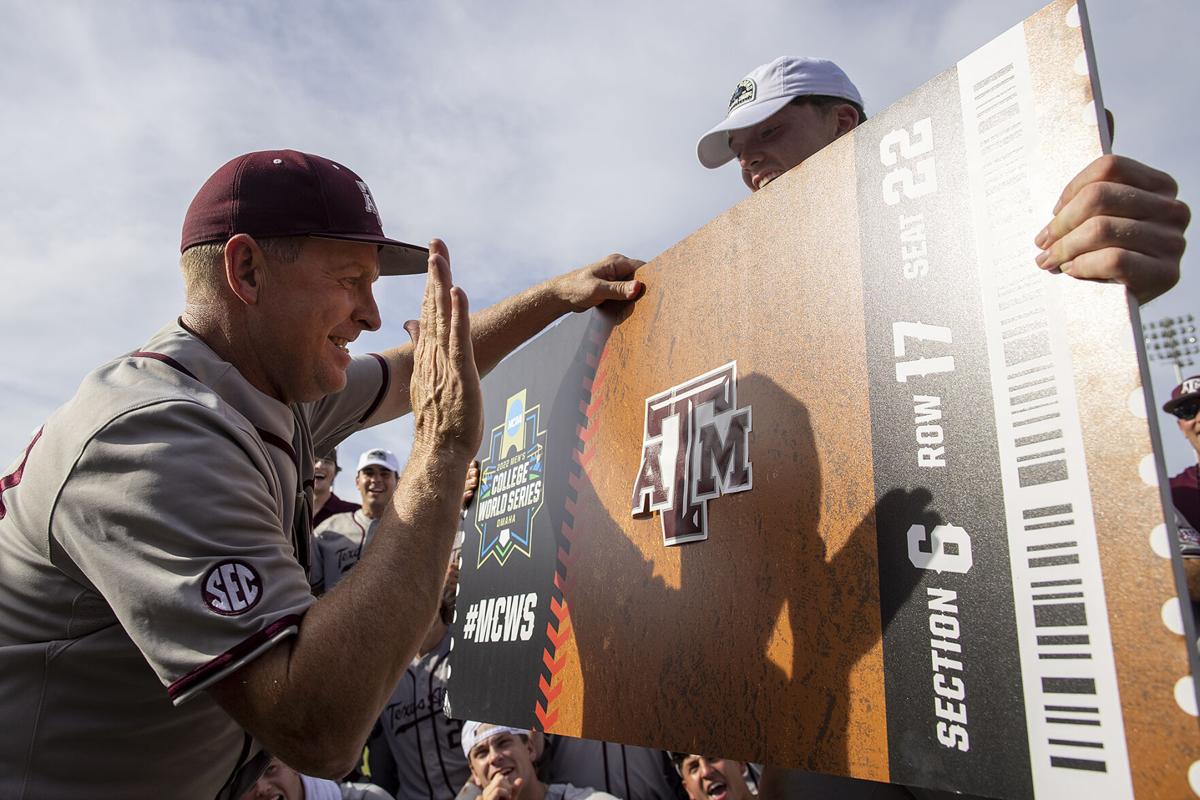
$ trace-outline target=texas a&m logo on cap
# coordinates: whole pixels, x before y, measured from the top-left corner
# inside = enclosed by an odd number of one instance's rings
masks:
[[[632,498],[632,514],[636,517],[659,511],[665,545],[672,545],[708,539],[707,502],[723,495],[752,489],[752,466],[749,460],[748,445],[752,419],[750,406],[739,408],[737,404],[737,370],[735,361],[646,399],[643,448]]]
[[[366,183],[361,180],[357,180],[356,183],[363,196],[365,204],[365,211],[374,214],[381,227],[382,225],[382,220],[372,194]]]
[[[756,84],[753,79],[747,78],[739,82],[730,99],[727,114],[739,107],[754,100],[756,96]]]
[[[245,562],[236,560],[228,560],[219,563],[210,569],[203,579],[202,590],[204,601],[210,609],[221,615],[232,616],[243,614],[253,608],[262,597],[262,585],[260,577],[254,569]]]
[[[1180,396],[1193,393],[1200,392],[1200,376],[1195,377],[1191,377],[1181,383],[1178,394]]]

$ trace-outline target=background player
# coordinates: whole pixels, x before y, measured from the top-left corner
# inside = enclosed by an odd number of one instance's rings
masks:
[[[312,583],[317,594],[331,590],[358,561],[374,537],[378,524],[389,504],[397,485],[400,468],[396,456],[390,451],[382,449],[371,449],[360,455],[354,483],[361,497],[361,506],[352,511],[330,516],[314,531],[317,547],[313,564],[320,564],[312,573]]]
[[[1122,282],[1140,302],[1148,302],[1177,283],[1191,210],[1176,198],[1177,184],[1171,176],[1128,158],[1106,154],[1088,165],[1065,187],[1048,224],[1036,235],[1039,268],[1064,272],[1081,279]],[[696,146],[701,165],[712,169],[736,159],[745,185],[756,192],[865,120],[862,97],[847,75],[833,62],[822,59],[784,56],[756,68],[737,84],[724,119],[703,135]]]
[[[327,455],[317,458],[314,464],[313,505],[313,523],[314,529],[330,516],[337,513],[352,512],[358,508],[356,504],[340,499],[332,492],[334,481],[341,470],[337,461],[337,449],[333,448]]]
[[[471,721],[464,723],[462,731],[462,748],[469,761],[472,782],[481,790],[483,800],[588,800],[616,800],[612,795],[587,787],[577,787],[570,784],[555,783],[548,785],[538,779],[534,766],[535,750],[528,730]]]

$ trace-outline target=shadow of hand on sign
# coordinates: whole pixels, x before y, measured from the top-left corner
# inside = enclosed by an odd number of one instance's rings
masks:
[[[673,547],[664,546],[660,516],[632,519],[628,505],[614,510],[612,497],[629,498],[638,465],[617,476],[612,469],[588,471],[580,483],[572,557],[576,574],[566,591],[583,675],[583,736],[834,773],[871,776],[872,764],[887,763],[882,654],[875,519],[903,513],[928,526],[941,522],[928,510],[929,492],[894,489],[875,505],[868,419],[824,420],[830,441],[817,442],[807,406],[763,375],[749,374],[738,381],[738,403],[754,408],[749,452],[754,488],[708,502],[708,539]],[[859,452],[846,452],[845,441],[857,442]]]

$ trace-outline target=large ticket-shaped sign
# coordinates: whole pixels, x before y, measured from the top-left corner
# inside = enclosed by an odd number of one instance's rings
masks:
[[[1123,289],[1045,273],[1034,265],[1034,239],[1068,180],[1107,145],[1083,6],[1056,1],[667,251],[640,271],[647,294],[633,305],[570,317],[518,352],[487,378],[481,487],[467,518],[448,693],[454,715],[555,732],[1001,798],[1186,797],[1200,781],[1200,735],[1187,641],[1195,636],[1191,613],[1178,602],[1182,570],[1164,514],[1153,414],[1147,414],[1134,316]]]

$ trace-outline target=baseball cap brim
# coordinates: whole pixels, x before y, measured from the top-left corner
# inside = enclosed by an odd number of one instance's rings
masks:
[[[778,112],[794,98],[790,95],[772,99],[764,100],[736,109],[701,137],[697,145],[697,156],[703,166],[710,169],[718,167],[734,159],[736,155],[728,145],[729,132],[754,126]]]
[[[322,233],[309,235],[319,238],[379,244],[379,267],[381,276],[410,275],[421,274],[427,272],[429,252],[427,248],[394,240],[386,237],[355,233],[351,234]]]
[[[1171,413],[1179,406],[1192,401],[1196,401],[1200,400],[1200,392],[1190,392],[1192,393],[1183,394],[1164,403],[1162,407],[1164,412]]]

